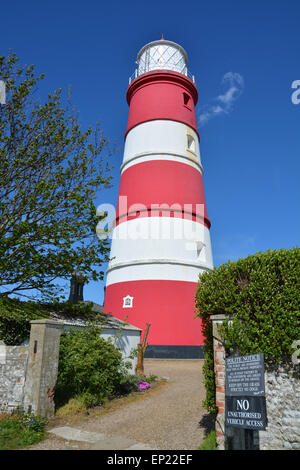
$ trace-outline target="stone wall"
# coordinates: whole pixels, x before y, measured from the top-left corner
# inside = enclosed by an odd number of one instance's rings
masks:
[[[265,371],[265,388],[267,409],[268,425],[266,431],[259,431],[259,449],[266,450],[286,449],[284,450],[300,449],[300,366],[291,364],[282,364],[267,367]]]
[[[296,450],[300,449],[300,366],[292,363],[292,361],[288,363],[281,363],[271,366],[265,364],[265,390],[268,424],[265,431],[253,431],[250,445],[252,449],[269,450]],[[211,317],[213,326],[214,364],[216,391],[216,406],[218,411],[216,419],[216,438],[218,450],[233,450],[237,449],[241,450],[249,448],[249,442],[247,442],[249,435],[245,430],[231,427],[225,428],[225,349],[219,334],[218,326],[225,319],[223,315],[215,315]]]
[[[1,346],[0,369],[0,411],[10,412],[20,407],[22,407],[24,395],[24,390],[25,376],[27,365],[29,349],[29,346],[7,346],[2,342]]]

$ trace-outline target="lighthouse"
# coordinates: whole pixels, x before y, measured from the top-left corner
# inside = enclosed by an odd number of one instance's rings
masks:
[[[207,215],[203,182],[203,169],[200,156],[199,135],[195,110],[198,94],[194,78],[187,69],[187,54],[180,45],[163,38],[144,45],[137,55],[137,69],[129,81],[127,96],[129,110],[120,180],[119,194],[112,238],[110,260],[106,274],[104,311],[143,329],[150,323],[146,357],[177,358],[202,358],[203,339],[200,320],[194,317],[195,294],[200,273],[213,268],[210,234],[210,222]]]

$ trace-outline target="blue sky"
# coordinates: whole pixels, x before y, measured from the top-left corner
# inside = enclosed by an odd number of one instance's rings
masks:
[[[119,183],[119,175],[128,110],[125,96],[129,77],[134,72],[137,53],[144,44],[160,38],[161,31],[165,38],[181,44],[188,53],[189,61],[188,68],[194,74],[199,93],[197,112],[201,142],[201,154],[208,214],[212,223],[211,232],[213,255],[215,265],[269,249],[290,248],[299,244],[300,105],[292,104],[292,82],[300,79],[300,3],[296,0],[263,0],[157,1],[105,1],[87,0],[83,2],[66,0],[38,1],[12,0],[1,6],[0,31],[0,55],[6,55],[11,47],[24,64],[35,64],[37,71],[47,75],[40,89],[42,97],[58,88],[65,90],[71,84],[73,100],[80,112],[80,120],[84,128],[95,124],[99,119],[105,135],[121,149],[110,158],[114,169],[113,188],[100,192],[97,196],[96,205],[103,203],[116,203]],[[85,298],[102,304],[104,283],[90,283],[85,289]]]

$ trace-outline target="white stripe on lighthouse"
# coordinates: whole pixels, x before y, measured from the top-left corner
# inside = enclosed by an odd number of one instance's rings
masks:
[[[179,122],[168,120],[155,120],[140,124],[130,130],[126,137],[123,162],[121,166],[121,172],[135,164],[151,160],[164,160],[178,161],[192,166],[203,173],[201,162],[199,143],[198,137],[195,131],[187,125]]]
[[[171,260],[164,260],[152,262],[146,260],[143,262],[139,261],[139,264],[123,265],[117,265],[107,271],[106,278],[106,286],[119,283],[130,281],[155,280],[181,281],[197,283],[199,279],[199,274],[203,272],[211,269],[211,267],[205,266],[193,266],[185,264],[175,264],[175,262]]]
[[[139,217],[132,220],[121,223],[114,229],[111,250],[111,259],[107,271],[107,284],[129,280],[150,279],[164,279],[197,282],[199,273],[203,270],[212,269],[213,264],[209,229],[204,224],[185,219],[168,217]]]

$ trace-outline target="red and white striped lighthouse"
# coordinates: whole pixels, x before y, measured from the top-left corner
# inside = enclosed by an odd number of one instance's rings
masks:
[[[210,224],[206,209],[195,107],[198,97],[197,88],[187,69],[187,54],[180,45],[161,38],[144,46],[137,55],[138,67],[127,91],[127,99],[129,106],[128,126],[125,135],[125,144],[116,217],[111,246],[111,259],[107,271],[104,311],[144,329],[147,322],[152,324],[149,331],[147,357],[201,357],[203,341],[199,319],[194,318],[195,296],[199,273],[213,268],[209,228]]]

